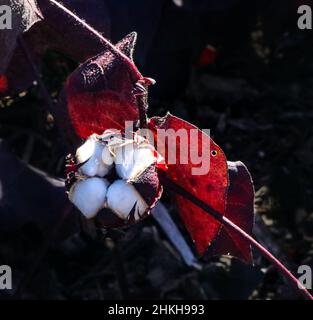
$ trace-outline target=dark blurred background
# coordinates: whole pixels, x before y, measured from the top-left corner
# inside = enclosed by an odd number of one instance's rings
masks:
[[[156,79],[157,84],[151,88],[149,115],[164,115],[168,110],[202,128],[210,128],[214,139],[223,149],[229,160],[241,160],[248,166],[255,184],[256,196],[255,206],[256,216],[255,237],[295,272],[300,264],[313,265],[313,109],[313,44],[312,31],[297,29],[297,7],[302,4],[313,5],[313,1],[297,0],[158,0],[109,0],[73,1],[61,1],[73,10],[115,43],[131,31],[139,32],[134,60],[143,74]],[[165,298],[190,299],[299,299],[297,293],[292,290],[270,265],[255,253],[255,266],[250,266],[229,257],[212,257],[208,255],[201,259],[202,269],[186,265],[158,225],[151,217],[123,235],[118,232],[100,235],[75,212],[67,213],[67,201],[62,180],[64,176],[64,153],[60,145],[59,134],[38,81],[33,85],[34,69],[16,49],[6,74],[11,86],[0,102],[0,263],[12,266],[14,291],[8,292],[0,291],[0,298],[49,299]],[[56,25],[50,31],[40,22],[23,34],[24,41],[29,47],[48,94],[54,104],[66,78],[84,58],[99,50],[90,42],[76,42],[75,35],[70,42],[61,39]],[[175,210],[165,196],[164,203],[192,249],[193,248]],[[52,16],[42,0],[37,2],[48,20]]]

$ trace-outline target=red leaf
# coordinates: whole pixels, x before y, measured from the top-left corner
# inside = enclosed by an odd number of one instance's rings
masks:
[[[254,192],[253,183],[249,171],[242,162],[239,161],[235,162],[228,162],[228,168],[230,184],[227,197],[227,204],[225,216],[246,232],[251,235],[254,221]],[[212,249],[213,254],[229,254],[249,263],[252,262],[252,256],[250,244],[238,234],[232,230],[222,227],[221,232],[220,232]]]
[[[217,55],[217,52],[215,48],[209,45],[202,50],[198,58],[197,65],[199,67],[206,67],[215,63]]]
[[[150,127],[156,129],[174,129],[176,133],[178,129],[186,129],[189,136],[177,144],[176,153],[176,158],[179,159],[179,155],[182,147],[190,146],[189,158],[192,152],[198,152],[201,156],[202,152],[202,144],[205,140],[206,147],[211,148],[207,151],[210,158],[210,168],[208,173],[204,175],[192,175],[192,169],[196,167],[189,159],[187,164],[179,163],[175,165],[168,165],[168,176],[175,182],[189,192],[208,204],[223,215],[225,211],[225,204],[228,181],[227,163],[225,155],[218,145],[207,135],[191,124],[168,113],[164,118],[152,118],[149,123]],[[176,203],[182,218],[196,246],[198,252],[202,255],[216,237],[221,227],[219,222],[218,222],[204,211],[181,196],[175,196]],[[198,134],[198,141],[199,153],[196,148],[196,143],[189,144],[191,129],[196,129]],[[169,151],[168,141],[165,147],[158,150],[166,159]]]
[[[137,121],[139,116],[138,108],[136,102],[133,92],[134,86],[138,79],[138,75],[134,74],[127,64],[121,62],[117,56],[107,50],[102,53],[90,59],[73,72],[66,84],[66,97],[68,108],[69,117],[78,136],[85,138],[93,133],[101,134],[107,129],[121,129],[125,127],[125,121]],[[136,39],[135,34],[131,34],[116,45],[118,49],[131,57],[134,44]]]
[[[0,93],[5,92],[7,90],[8,86],[8,84],[7,79],[5,75],[1,75],[0,73]]]
[[[22,36],[24,41],[31,50],[34,61],[39,69],[41,68],[43,56],[48,49],[54,51],[60,52],[65,55],[78,62],[83,62],[87,59],[99,53],[103,50],[103,45],[99,39],[78,25],[48,0],[19,0],[12,6],[14,26],[13,30],[1,30],[0,35],[0,72],[5,73],[10,84],[6,95],[13,95],[28,88],[32,84],[35,79],[32,68],[20,47],[16,45],[16,38],[25,28],[25,31]],[[109,10],[106,1],[92,0],[61,0],[63,4],[93,26],[97,30],[106,36],[110,36],[110,23]],[[34,18],[41,18],[38,22],[34,21]],[[5,0],[9,5],[12,1]]]

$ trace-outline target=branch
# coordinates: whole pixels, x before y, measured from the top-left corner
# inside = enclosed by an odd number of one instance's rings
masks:
[[[151,212],[153,218],[154,218],[175,248],[180,253],[181,257],[187,266],[191,267],[197,270],[201,270],[202,268],[201,264],[197,260],[192,251],[186,242],[183,236],[172,219],[164,205],[159,201],[156,205]]]

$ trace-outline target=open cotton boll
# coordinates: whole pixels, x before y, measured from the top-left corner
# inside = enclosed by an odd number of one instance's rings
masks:
[[[114,152],[115,154],[115,161],[116,171],[119,177],[126,180],[133,180],[152,164],[156,162],[156,158],[154,154],[153,149],[148,145],[142,146],[135,143],[130,143],[121,147],[115,148]]]
[[[76,156],[78,163],[84,163],[79,170],[82,174],[90,177],[97,176],[103,177],[108,174],[113,165],[113,158],[107,146],[102,143],[97,139],[96,135],[91,135],[81,147],[77,149]]]
[[[117,180],[108,188],[107,195],[107,206],[121,219],[125,220],[132,217],[136,220],[138,220],[147,212],[148,206],[144,200],[134,187],[123,180]]]
[[[83,213],[86,218],[93,218],[97,214],[99,210],[103,208],[105,203],[109,182],[105,179],[100,178],[96,177],[92,177],[87,179],[78,181],[72,187],[69,193],[69,198],[72,203]]]

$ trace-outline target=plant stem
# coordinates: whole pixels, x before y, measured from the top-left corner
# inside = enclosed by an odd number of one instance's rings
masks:
[[[110,52],[121,59],[128,66],[135,76],[137,78],[136,81],[142,78],[141,74],[131,59],[129,58],[123,53],[119,50],[109,41],[104,37],[97,31],[87,23],[76,15],[62,4],[54,0],[48,0],[66,14],[73,19],[83,28],[87,31],[88,31],[98,38]]]
[[[209,214],[215,219],[219,222],[225,227],[230,229],[238,234],[247,241],[253,246],[266,258],[267,258],[280,273],[289,280],[290,284],[297,290],[301,292],[304,297],[309,300],[313,300],[312,295],[308,291],[296,277],[277,259],[265,248],[259,243],[255,239],[234,223],[226,217],[221,214],[200,199],[193,195],[170,179],[161,173],[160,177],[161,177],[163,183],[173,191],[187,199],[191,202],[199,207]]]
[[[146,112],[147,100],[147,96],[145,95],[140,95],[136,97],[139,113],[139,124],[140,128],[147,128],[147,116]]]

